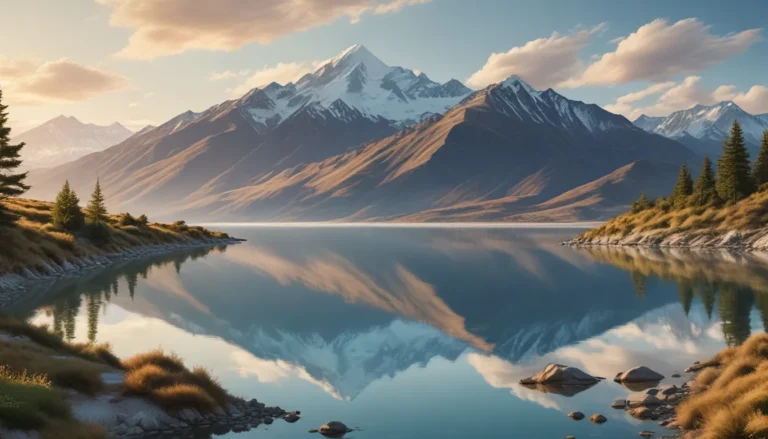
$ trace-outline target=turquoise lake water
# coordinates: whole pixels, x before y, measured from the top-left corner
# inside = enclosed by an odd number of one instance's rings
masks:
[[[361,429],[346,436],[353,439],[446,438],[635,438],[640,430],[665,431],[653,422],[641,422],[610,408],[610,402],[631,392],[609,379],[575,395],[547,393],[520,386],[517,382],[553,362],[575,366],[595,376],[612,377],[631,366],[646,365],[669,377],[726,346],[736,344],[768,325],[768,261],[761,256],[634,249],[575,249],[558,245],[580,230],[536,228],[341,228],[224,226],[219,228],[249,242],[225,247],[184,251],[120,264],[83,278],[61,281],[35,300],[18,306],[13,312],[38,323],[49,323],[70,340],[110,342],[121,357],[158,347],[179,353],[188,364],[208,367],[231,393],[303,413],[296,425],[281,421],[245,433],[225,435],[238,438],[313,438],[307,431],[333,419]],[[571,421],[565,414],[575,410],[606,415],[605,425]]]

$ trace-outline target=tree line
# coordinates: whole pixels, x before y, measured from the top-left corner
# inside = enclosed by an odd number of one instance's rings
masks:
[[[682,165],[677,181],[671,195],[653,201],[643,194],[631,206],[631,212],[635,213],[654,207],[658,207],[667,211],[675,208],[696,207],[719,207],[736,203],[758,191],[768,189],[768,130],[763,132],[760,152],[754,162],[750,163],[750,158],[740,123],[734,120],[729,137],[724,141],[722,156],[718,159],[716,174],[709,156],[705,157],[700,174],[694,183],[686,163]]]

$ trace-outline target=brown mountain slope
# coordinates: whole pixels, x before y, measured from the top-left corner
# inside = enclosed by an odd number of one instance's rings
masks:
[[[685,161],[697,161],[695,154],[677,142],[644,132],[622,117],[606,112],[598,107],[568,100],[552,91],[537,92],[521,81],[514,79],[476,93],[440,117],[435,117],[417,126],[343,154],[318,162],[302,165],[264,176],[241,188],[203,196],[174,205],[172,210],[187,217],[203,219],[276,220],[357,220],[409,218],[413,220],[508,220],[512,214],[560,209],[569,204],[596,205],[585,196],[590,190],[565,195],[571,189],[594,181],[633,161],[646,159],[676,163],[670,169]],[[631,182],[624,185],[607,184],[622,178],[614,176],[594,185],[609,193],[603,196],[606,205],[633,197],[612,194],[632,187]],[[562,193],[564,198],[543,204]]]

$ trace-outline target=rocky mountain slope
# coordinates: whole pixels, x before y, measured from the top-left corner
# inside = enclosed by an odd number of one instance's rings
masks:
[[[454,79],[442,85],[432,81],[427,76],[399,67],[389,67],[362,46],[354,46],[294,84],[273,84],[252,90],[242,97],[216,105],[201,113],[185,112],[154,129],[147,129],[109,149],[53,169],[31,175],[32,197],[50,199],[67,177],[77,191],[88,191],[96,177],[100,176],[111,206],[122,209],[132,207],[155,212],[198,191],[209,193],[241,187],[255,178],[305,163],[322,160],[374,139],[392,135],[404,126],[446,110],[461,100],[471,91]]]
[[[679,143],[641,130],[624,118],[610,113],[597,106],[569,100],[550,89],[540,93],[518,78],[513,78],[475,93],[441,116],[435,116],[417,125],[349,152],[318,162],[304,164],[264,176],[243,187],[225,192],[197,193],[174,206],[187,217],[222,217],[257,220],[391,220],[402,218],[413,220],[502,220],[515,213],[545,210],[549,205],[541,204],[572,189],[599,179],[636,160],[676,163],[698,161],[697,156]],[[653,173],[646,173],[642,184],[633,185],[628,200],[648,184],[655,185]],[[593,214],[571,216],[567,219],[593,219]],[[463,215],[469,211],[480,211],[479,215]]]
[[[14,137],[13,142],[23,142],[27,144],[23,150],[24,169],[43,168],[57,166],[89,154],[100,151],[117,144],[132,136],[133,132],[116,122],[108,126],[101,126],[93,124],[84,124],[74,117],[60,116]]]

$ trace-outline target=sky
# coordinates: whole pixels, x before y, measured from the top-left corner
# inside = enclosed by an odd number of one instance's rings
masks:
[[[423,72],[440,83],[455,77],[476,90],[516,74],[538,89],[553,88],[566,97],[596,104],[632,119],[642,114],[661,116],[698,104],[707,105],[730,99],[752,114],[768,113],[768,44],[766,36],[768,1],[673,1],[539,0],[535,2],[502,0],[3,0],[0,27],[5,37],[0,40],[0,80],[15,135],[61,114],[102,125],[117,121],[136,131],[148,124],[159,124],[187,110],[200,111],[274,80],[281,83],[292,81],[354,44],[362,44],[386,63]]]

